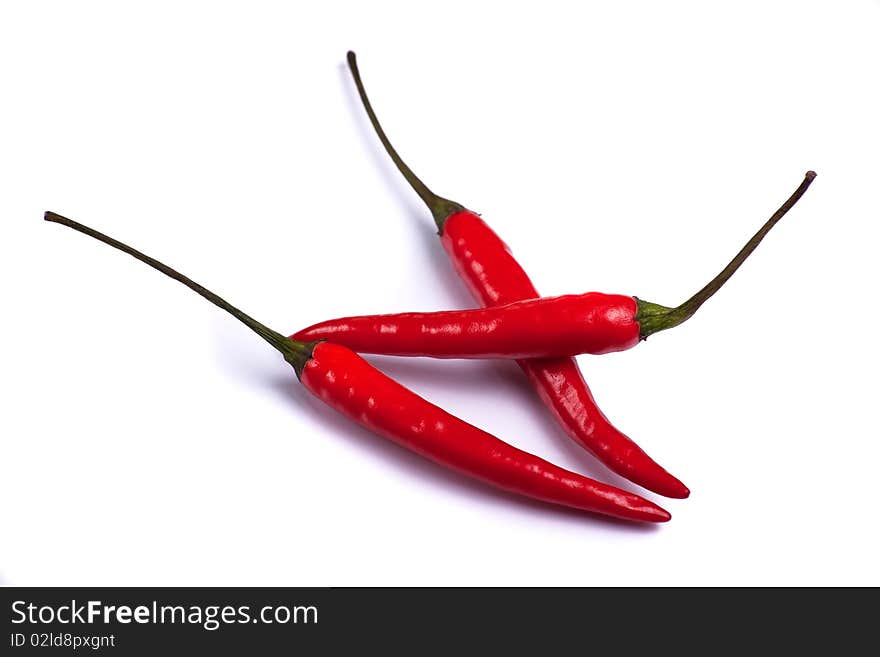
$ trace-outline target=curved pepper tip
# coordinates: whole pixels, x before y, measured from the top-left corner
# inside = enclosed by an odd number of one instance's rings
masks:
[[[670,513],[657,505],[656,509],[652,509],[652,516],[650,519],[651,522],[664,523],[670,521],[672,517]]]
[[[676,478],[670,475],[668,480],[662,483],[663,485],[652,486],[650,489],[659,494],[669,498],[680,499],[685,499],[690,496],[690,492],[689,488]]]
[[[632,494],[627,504],[631,512],[625,515],[618,516],[629,520],[633,520],[650,523],[664,523],[670,521],[672,516],[668,511],[652,501],[634,494]],[[613,512],[610,515],[618,515]]]
[[[690,495],[690,490],[684,483],[649,458],[646,454],[642,453],[640,460],[632,459],[629,466],[614,470],[619,474],[649,491],[668,498],[679,499],[687,499]]]

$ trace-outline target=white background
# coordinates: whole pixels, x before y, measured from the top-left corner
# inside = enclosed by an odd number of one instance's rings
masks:
[[[877,487],[877,250],[880,233],[880,1],[683,2],[401,3],[4,3],[0,12],[0,277],[3,293],[0,440],[0,581],[13,584],[270,585],[732,585],[880,584]],[[448,473],[347,422],[299,387],[290,368],[257,337],[186,289],[116,251],[40,219],[48,208],[94,226],[171,263],[282,332],[342,314],[472,306],[439,246],[430,216],[391,166],[367,124],[343,61],[348,48],[355,49],[377,111],[402,154],[433,189],[480,212],[510,245],[545,295],[600,289],[676,305],[720,269],[812,167],[820,174],[811,189],[725,289],[689,323],[622,354],[579,358],[600,405],[614,422],[693,489],[690,500],[660,500],[674,520],[660,527],[633,526],[523,501]],[[377,359],[372,362],[434,402],[526,450],[605,481],[623,484],[564,436],[511,363]]]

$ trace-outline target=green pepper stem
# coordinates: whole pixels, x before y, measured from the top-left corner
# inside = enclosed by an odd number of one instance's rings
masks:
[[[366,93],[360,74],[354,52],[348,51],[347,56],[348,63],[355,83],[364,108],[375,131],[386,151],[402,175],[431,211],[439,231],[442,232],[446,219],[451,215],[464,209],[461,205],[455,202],[441,197],[432,192],[414,173],[399,155],[391,143],[379,122]]]
[[[310,359],[315,343],[310,343],[295,341],[267,327],[232,305],[211,291],[161,262],[123,243],[75,221],[52,212],[46,212],[44,216],[45,220],[66,226],[100,241],[126,253],[188,287],[212,303],[234,316],[251,329],[281,353],[294,368],[299,377],[306,362]]]
[[[817,175],[814,171],[808,171],[805,175],[804,179],[794,192],[746,244],[722,271],[705,286],[689,299],[677,307],[671,308],[637,299],[638,307],[636,319],[640,326],[641,339],[645,339],[651,334],[680,325],[694,315],[698,309],[724,285],[751,254],[767,234],[800,199]]]

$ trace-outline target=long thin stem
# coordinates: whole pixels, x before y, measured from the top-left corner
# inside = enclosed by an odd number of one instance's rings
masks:
[[[656,332],[677,326],[693,316],[699,308],[723,286],[750,255],[767,234],[798,201],[803,195],[817,175],[814,171],[808,171],[800,185],[747,243],[720,273],[689,299],[677,307],[670,308],[639,300],[639,307],[636,319],[639,323],[642,339]]]
[[[314,344],[292,340],[262,324],[206,288],[161,262],[119,241],[82,224],[48,210],[44,216],[45,220],[66,226],[126,253],[188,287],[209,301],[237,318],[280,352],[296,370],[298,376],[311,356]]]
[[[460,204],[441,197],[432,192],[414,173],[402,159],[394,148],[380,124],[367,95],[361,78],[354,52],[350,51],[347,54],[347,60],[364,108],[376,133],[395,165],[413,189],[420,197],[432,213],[438,228],[442,232],[444,221],[453,213],[465,209]]]

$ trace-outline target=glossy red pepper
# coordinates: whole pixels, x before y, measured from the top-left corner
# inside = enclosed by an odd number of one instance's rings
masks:
[[[629,349],[652,334],[679,325],[691,317],[701,305],[721,287],[769,231],[807,189],[816,174],[809,171],[796,191],[719,275],[692,298],[680,306],[671,308],[622,295],[591,292],[583,294],[535,298],[479,309],[355,316],[324,321],[297,332],[293,337],[299,340],[331,340],[362,353],[443,358],[500,358],[521,359],[550,358],[587,354],[601,354]],[[469,212],[457,211],[447,219],[474,216]]]
[[[317,345],[302,371],[301,382],[314,394],[352,420],[432,460],[506,490],[544,501],[630,520],[661,522],[671,518],[665,510],[639,496],[563,469],[543,459],[514,447],[430,403],[376,369],[349,349],[323,341]]]
[[[598,407],[576,361],[570,357],[563,358],[521,360],[517,361],[544,403],[573,440],[589,451],[614,472],[653,492],[673,498],[687,498],[691,492],[684,484],[656,462],[632,440],[612,425]],[[473,296],[484,306],[499,305],[523,299],[536,298],[540,295],[507,246],[482,218],[467,211],[457,211],[447,218],[440,233],[441,242],[460,276],[466,283]]]
[[[348,62],[366,112],[379,138],[394,163],[431,211],[437,224],[441,241],[455,268],[466,283],[473,296],[485,306],[501,305],[540,296],[525,271],[515,259],[507,246],[482,219],[456,202],[437,196],[416,176],[397,153],[378,121],[362,83],[354,52],[348,52]],[[614,427],[598,407],[575,360],[571,358],[517,360],[541,397],[571,438],[591,452],[610,469],[645,488],[670,497],[688,497],[689,489],[655,462],[627,436]]]
[[[633,297],[595,293],[555,297],[544,297],[479,309],[356,316],[324,321],[297,332],[292,337],[298,340],[331,340],[358,352],[405,356],[425,356],[437,358],[509,358],[516,359],[549,358],[587,353],[600,354],[631,348],[639,342],[639,326],[635,319],[637,305]]]
[[[664,522],[670,519],[668,512],[642,497],[568,471],[512,446],[433,405],[380,372],[347,348],[335,344],[294,341],[268,328],[205,288],[160,262],[114,239],[55,213],[46,212],[45,220],[64,225],[99,240],[136,258],[185,285],[241,321],[279,351],[294,368],[301,383],[318,398],[354,421],[425,457],[502,489],[546,502],[635,521]]]

